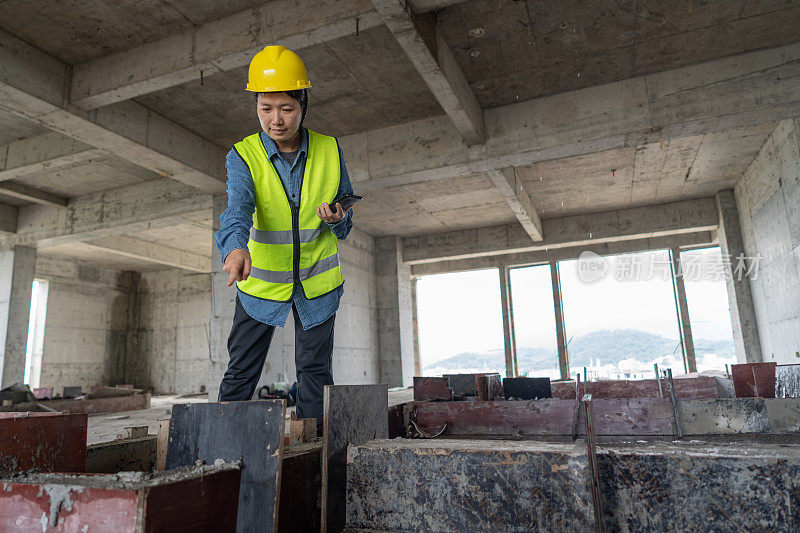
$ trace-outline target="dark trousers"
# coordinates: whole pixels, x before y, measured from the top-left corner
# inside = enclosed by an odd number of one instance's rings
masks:
[[[324,386],[333,384],[332,367],[332,358],[335,314],[323,323],[308,330],[303,330],[297,311],[293,306],[295,329],[295,358],[297,378],[297,417],[302,418],[315,418],[317,422],[317,434],[322,435],[323,393]],[[230,356],[229,364],[219,388],[219,401],[249,400],[253,397],[274,332],[275,327],[260,322],[250,317],[244,309],[237,296],[233,324],[228,341],[228,349]]]

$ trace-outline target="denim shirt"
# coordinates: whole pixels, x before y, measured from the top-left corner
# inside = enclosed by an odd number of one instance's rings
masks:
[[[223,263],[230,252],[235,249],[247,249],[255,202],[255,188],[249,168],[233,147],[226,157],[228,208],[220,215],[220,229],[215,235],[215,241]],[[326,321],[337,312],[343,290],[341,286],[328,294],[311,300],[306,299],[302,291],[295,285],[291,300],[287,302],[268,301],[246,294],[237,288],[239,300],[249,316],[258,321],[273,326],[284,326],[293,304],[296,307],[303,329],[309,329]],[[308,132],[301,126],[301,146],[291,166],[278,149],[274,141],[262,130],[260,136],[269,158],[276,170],[291,201],[298,204],[308,149]],[[338,239],[345,239],[352,228],[352,207],[340,222],[329,225]],[[337,197],[343,194],[352,194],[353,190],[340,147],[341,180]]]

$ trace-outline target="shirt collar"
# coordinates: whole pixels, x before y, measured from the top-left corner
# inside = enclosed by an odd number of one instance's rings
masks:
[[[274,140],[271,138],[262,130],[260,133],[260,137],[269,158],[271,159],[279,154],[278,148]],[[301,126],[300,128],[301,140],[297,158],[299,158],[300,154],[307,154],[308,148],[308,134],[305,127]]]

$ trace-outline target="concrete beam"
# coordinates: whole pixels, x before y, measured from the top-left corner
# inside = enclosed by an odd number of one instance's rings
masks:
[[[387,26],[407,55],[463,138],[467,145],[475,145],[483,143],[485,139],[485,131],[483,113],[463,73],[458,65],[437,24],[435,15],[421,16],[410,10],[406,2],[402,0],[371,0]]]
[[[280,44],[295,51],[347,36],[383,24],[383,20],[366,0],[343,0],[335,2],[324,0],[307,0],[299,10],[294,0],[273,0],[273,1],[153,42],[112,54],[75,66],[71,90],[73,104],[88,110],[132,99],[145,94],[199,79],[202,73],[206,76],[248,65],[251,58],[268,43]],[[416,12],[430,11],[463,1],[411,0],[410,4]]]
[[[206,273],[211,272],[211,259],[201,255],[138,239],[123,235],[119,235],[112,237],[108,237],[86,241],[82,244],[118,256],[146,261],[172,268],[177,268],[193,272]]]
[[[0,31],[0,108],[28,119],[43,126],[120,157],[163,176],[207,192],[225,191],[225,150],[132,101],[111,106],[89,113],[83,112],[68,103],[70,67],[5,32]]]
[[[800,116],[800,43],[758,51],[692,66],[531,100],[486,110],[484,114],[488,136],[485,145],[467,149],[448,117],[437,117],[345,137],[339,140],[348,157],[348,169],[360,192],[477,174],[512,166],[519,167],[542,161],[650,144],[717,131]]]
[[[411,268],[412,276],[416,277],[425,275],[468,271],[489,268],[499,268],[505,265],[511,267],[529,266],[579,258],[580,254],[585,251],[590,251],[602,256],[671,248],[675,246],[687,249],[715,244],[714,232],[703,231],[660,237],[599,243],[585,245],[497,255],[480,256],[464,259],[447,260],[436,262],[414,264]]]
[[[19,208],[18,207],[5,204],[0,204],[0,236],[4,234],[14,234],[17,230]]]
[[[606,242],[622,241],[713,230],[719,225],[714,198],[704,198],[583,215],[578,215],[542,220],[542,226],[545,239],[537,243],[531,242],[530,236],[517,224],[495,226],[413,237],[403,239],[403,261],[413,264],[463,258],[567,247],[582,246]]]
[[[719,228],[718,235],[723,262],[724,274],[728,296],[729,309],[733,333],[735,353],[739,363],[763,362],[763,356],[751,288],[751,281],[748,276],[735,270],[741,258],[748,267],[751,260],[747,255],[744,246],[739,214],[733,190],[727,189],[717,193],[715,198],[719,219]]]
[[[65,209],[42,206],[28,206],[19,208],[19,219],[15,233],[0,238],[0,245],[22,244],[32,246],[44,247],[114,236],[160,227],[166,227],[186,221],[183,216],[211,208],[211,195],[198,192],[196,189],[167,180],[156,180],[73,198]]]
[[[487,177],[492,181],[532,240],[538,242],[543,241],[542,226],[540,218],[530,198],[521,181],[517,179],[516,170],[512,167],[508,167],[501,170],[494,170],[487,172]]]
[[[106,156],[106,152],[92,147],[79,141],[56,132],[49,132],[44,134],[10,143],[0,148],[0,181],[14,179],[41,171],[69,167]]]
[[[37,204],[58,207],[65,207],[68,203],[68,198],[17,183],[7,182],[0,184],[0,194],[32,202]]]

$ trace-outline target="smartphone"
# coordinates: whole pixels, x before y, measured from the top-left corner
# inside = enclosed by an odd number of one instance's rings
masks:
[[[340,203],[345,211],[350,207],[363,198],[362,196],[352,194],[348,194],[340,197],[336,199],[329,204],[331,211],[335,213],[337,211],[336,204]]]

